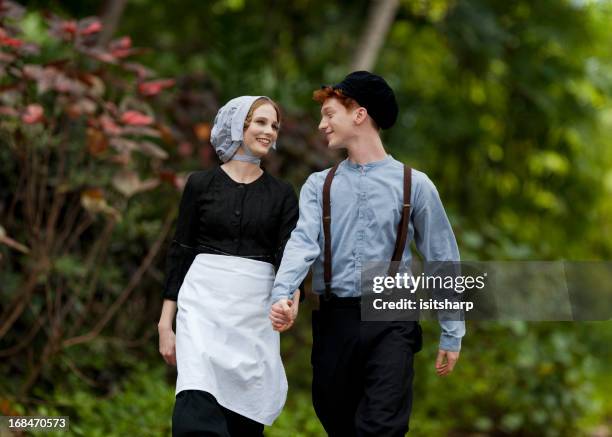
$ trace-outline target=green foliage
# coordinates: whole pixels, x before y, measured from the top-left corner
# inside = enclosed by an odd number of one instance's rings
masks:
[[[419,400],[415,410],[413,431],[415,435],[440,435],[452,430],[468,433],[484,432],[495,435],[502,434],[532,436],[579,436],[585,431],[578,428],[578,419],[587,411],[595,410],[593,379],[596,373],[596,362],[605,357],[591,355],[583,340],[593,333],[585,326],[566,323],[539,323],[512,322],[508,323],[471,323],[468,327],[471,338],[466,338],[459,363],[451,378],[437,378],[434,373],[432,354],[417,368],[417,375],[421,376],[415,380],[415,399]],[[427,323],[425,332],[435,338],[437,334],[437,327]],[[513,342],[495,340],[506,337],[513,337]]]
[[[0,369],[0,390],[23,397],[41,387],[45,389],[63,375],[61,366],[78,367],[93,372],[100,368],[84,359],[71,357],[71,347],[93,340],[113,321],[118,326],[129,325],[122,335],[141,336],[142,326],[148,326],[146,318],[137,323],[131,317],[146,300],[146,293],[134,293],[116,319],[113,313],[135,288],[135,275],[151,247],[159,249],[168,232],[173,210],[168,203],[165,218],[159,214],[164,208],[164,201],[155,203],[162,210],[151,211],[150,191],[157,188],[167,202],[176,203],[180,179],[171,171],[161,171],[162,162],[168,158],[162,139],[172,142],[168,129],[155,119],[153,97],[173,84],[172,80],[150,81],[152,72],[129,59],[135,52],[128,37],[113,41],[106,47],[96,45],[96,36],[102,28],[98,19],[69,20],[25,10],[13,2],[3,2],[0,14],[0,113],[0,221],[2,228],[0,247],[1,281],[3,288],[0,316],[0,336],[3,365]],[[122,224],[123,214],[135,221],[131,224]],[[120,366],[120,359],[108,367]]]
[[[165,379],[166,368],[159,366],[150,368],[142,364],[133,369],[129,376],[112,392],[103,396],[93,396],[90,391],[82,388],[65,390],[58,387],[52,397],[53,404],[36,409],[35,413],[42,415],[61,415],[70,416],[70,435],[91,437],[106,436],[110,437],[137,436],[163,436],[171,434],[171,413],[174,401],[174,392]],[[52,436],[60,436],[66,433],[43,433]]]

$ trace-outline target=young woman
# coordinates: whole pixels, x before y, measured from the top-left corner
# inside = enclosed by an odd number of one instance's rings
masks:
[[[231,100],[218,111],[211,134],[211,141],[224,164],[211,170],[194,172],[188,179],[181,200],[176,232],[168,254],[163,308],[159,323],[159,350],[168,364],[177,365],[176,401],[173,414],[173,436],[199,435],[248,437],[263,435],[264,425],[270,425],[280,413],[286,398],[287,382],[279,351],[279,336],[268,319],[275,268],[279,266],[284,247],[298,219],[297,198],[290,184],[276,179],[260,168],[260,159],[275,147],[280,121],[280,109],[270,98],[259,96],[243,96]],[[171,329],[176,312],[176,336]],[[292,303],[299,303],[299,295]]]

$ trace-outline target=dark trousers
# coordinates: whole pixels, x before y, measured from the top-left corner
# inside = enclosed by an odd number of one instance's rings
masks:
[[[368,437],[404,436],[408,429],[412,403],[413,355],[421,349],[422,341],[421,328],[417,322],[362,322],[358,300],[335,298],[327,303],[321,300],[321,309],[312,312],[313,346],[311,360],[313,371],[312,393],[315,412],[330,437]]]
[[[172,437],[259,437],[263,436],[264,425],[227,409],[220,405],[210,393],[198,390],[184,390],[177,394],[172,420]]]

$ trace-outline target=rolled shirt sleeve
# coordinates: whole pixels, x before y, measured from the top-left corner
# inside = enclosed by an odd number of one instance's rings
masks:
[[[414,236],[416,247],[426,261],[460,261],[460,255],[454,234],[435,185],[424,173],[424,179],[415,191],[413,199],[414,210],[413,215]],[[458,321],[440,320],[441,334],[439,348],[448,351],[459,351],[461,347],[461,341],[465,333],[465,321]]]

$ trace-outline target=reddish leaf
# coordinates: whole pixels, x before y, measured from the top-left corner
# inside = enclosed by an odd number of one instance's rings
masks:
[[[84,35],[89,35],[100,32],[101,31],[103,27],[100,21],[96,19],[95,20],[90,22],[91,23],[86,24],[84,28],[79,30],[79,34]],[[85,23],[81,23],[81,25],[83,24]]]
[[[115,163],[123,166],[127,166],[130,164],[131,160],[131,156],[130,152],[125,151],[111,157],[111,161]]]
[[[141,112],[130,110],[132,111],[127,111],[121,115],[121,121],[126,124],[136,126],[144,126],[149,125],[153,123],[153,118],[144,114],[140,113]]]
[[[134,150],[138,149],[138,143],[134,141],[123,138],[118,137],[114,137],[110,139],[110,145],[114,147],[118,151],[121,153],[128,153]]]
[[[82,53],[96,60],[114,65],[118,63],[117,58],[107,51],[97,47],[88,48],[84,47],[78,47],[77,50]]]
[[[173,134],[171,130],[168,126],[160,124],[159,123],[158,127],[162,141],[167,144],[173,144],[175,143],[175,139]]]
[[[204,142],[208,142],[210,138],[211,131],[211,127],[210,123],[204,122],[200,122],[202,123],[197,123],[194,127],[194,132],[196,136],[200,141]]]
[[[104,152],[108,147],[108,140],[102,132],[97,129],[89,128],[87,131],[87,146],[89,151],[92,155],[96,156]]]
[[[175,85],[175,79],[161,79],[152,81],[140,83],[138,86],[138,90],[142,95],[147,96],[154,96],[160,93],[164,89],[169,88]]]
[[[19,112],[15,109],[12,107],[5,106],[1,106],[0,109],[0,115],[9,116],[19,116]]]
[[[149,141],[142,141],[138,143],[138,144],[141,151],[147,154],[156,158],[163,159],[168,159],[168,153],[156,144]]]
[[[112,40],[109,44],[109,48],[110,50],[121,49],[127,49],[132,47],[132,41],[130,37],[129,36],[125,36],[118,39]]]
[[[47,19],[49,26],[49,32],[53,37],[61,39],[66,41],[70,41],[74,39],[78,28],[76,20],[65,20],[53,14],[47,13],[45,15]]]
[[[159,172],[159,176],[160,180],[164,182],[169,183],[174,186],[175,186],[176,180],[176,175],[177,174],[172,171],[168,170],[163,170]]]
[[[71,102],[67,107],[67,111],[69,115],[73,118],[77,118],[85,114],[90,116],[96,112],[97,106],[95,102],[89,99],[85,98]]]
[[[160,138],[160,132],[153,128],[142,126],[126,126],[123,130],[123,134],[125,135],[142,136],[146,136],[156,138]]]
[[[71,35],[72,35],[76,34],[77,28],[77,24],[75,20],[70,20],[68,21],[64,21],[60,23],[60,30],[66,34]]]
[[[111,116],[113,116],[115,119],[119,117],[119,110],[117,106],[114,102],[106,101],[104,105],[105,110],[109,112]]]
[[[93,189],[84,190],[81,194],[81,204],[83,208],[92,213],[102,213],[111,216],[117,220],[122,219],[119,211],[107,204],[101,189],[97,188],[91,188]]]
[[[126,62],[122,65],[125,70],[133,72],[137,74],[139,80],[143,80],[153,76],[154,72],[150,69],[140,64],[131,62]]]
[[[101,127],[107,135],[120,135],[122,132],[122,128],[116,124],[114,120],[109,116],[104,114],[99,117]]]
[[[102,96],[105,91],[105,87],[104,83],[101,78],[93,74],[85,73],[79,73],[78,76],[79,80],[85,84],[89,87],[89,91],[92,95],[97,96]]]
[[[132,42],[130,36],[124,36],[124,37],[111,41],[109,45],[109,50],[112,55],[117,58],[121,59],[130,56],[135,52],[132,48]]]
[[[43,121],[44,117],[44,111],[41,105],[37,104],[29,104],[22,115],[22,121],[27,124],[35,124]]]
[[[141,180],[136,172],[128,170],[124,170],[116,174],[112,181],[114,188],[126,197],[130,197],[137,193],[150,190],[158,186],[160,181],[152,178],[145,180]]]
[[[8,0],[0,1],[0,17],[3,18],[7,17],[12,19],[17,20],[21,19],[25,13],[25,8],[13,1]]]
[[[0,62],[2,62],[7,64],[12,62],[15,60],[16,56],[12,54],[5,52],[0,52]]]
[[[130,56],[134,54],[136,52],[132,49],[115,49],[110,52],[112,56],[118,59],[122,59]]]
[[[175,186],[179,191],[183,191],[187,181],[188,177],[188,175],[176,175],[174,183]]]
[[[103,191],[99,188],[91,188],[85,190],[81,193],[81,197],[85,197],[92,200],[103,200],[104,196]]]
[[[16,39],[10,37],[4,29],[0,28],[0,45],[2,45],[17,48],[21,47],[24,43],[23,41]]]
[[[23,71],[26,77],[33,80],[36,80],[43,76],[44,72],[44,68],[39,65],[31,64],[27,64],[23,66]]]
[[[178,151],[179,155],[183,157],[187,157],[192,156],[194,149],[193,145],[190,143],[185,141],[180,143],[178,147]]]
[[[85,85],[81,82],[73,79],[60,72],[56,75],[54,83],[54,89],[59,92],[68,93],[77,95],[81,95],[85,93],[86,89]]]
[[[0,401],[0,414],[4,416],[15,416],[19,415],[19,412],[18,412],[12,407],[11,402],[9,399],[3,398]]]
[[[206,145],[208,146],[201,147],[199,150],[199,156],[203,165],[206,166],[212,161],[213,157],[215,154],[214,150],[212,146]]]

